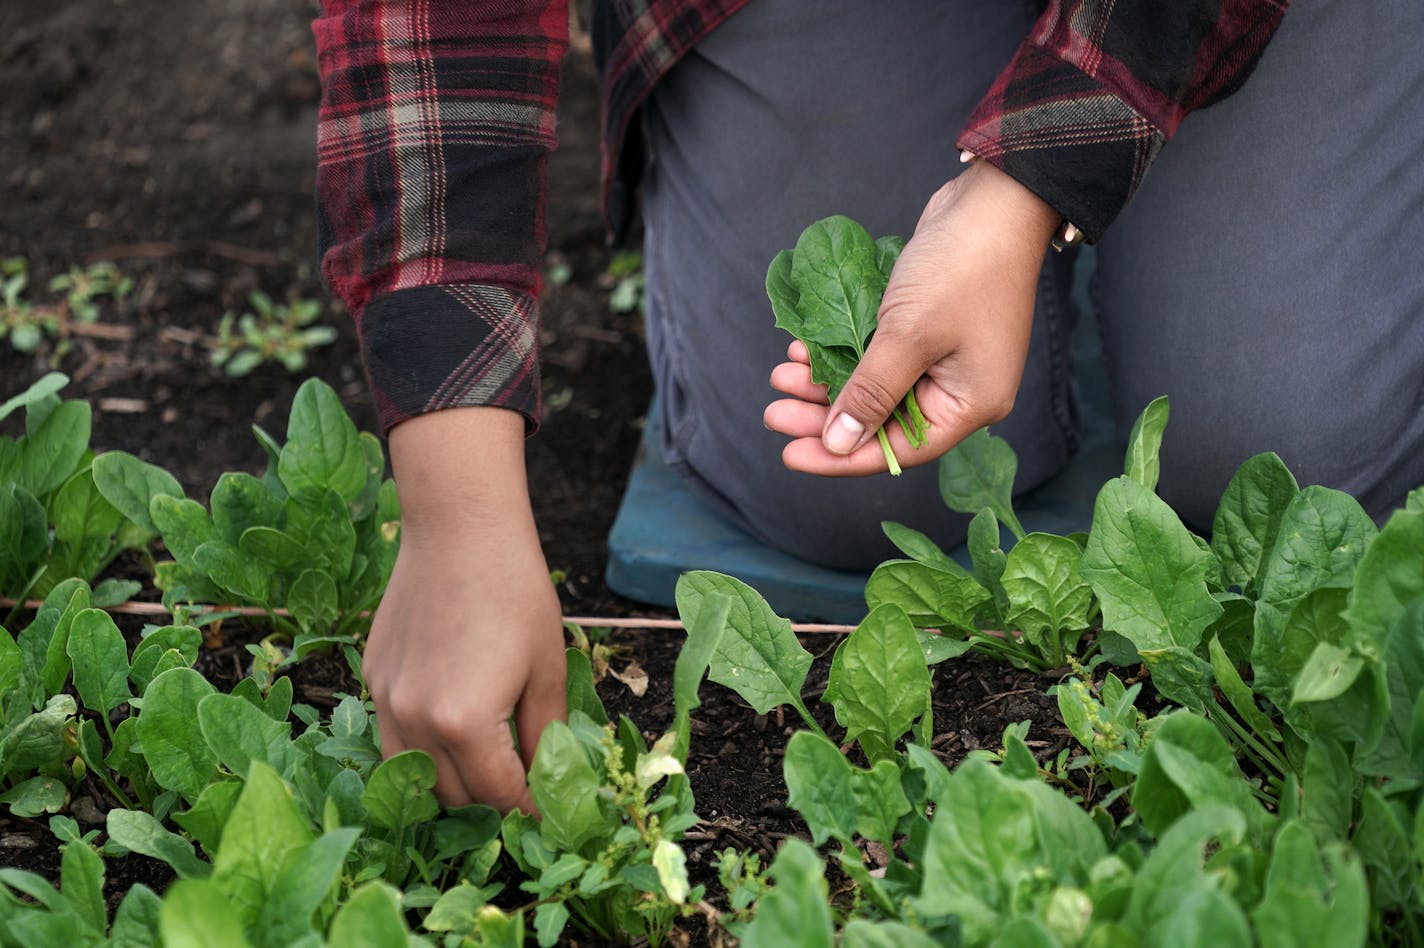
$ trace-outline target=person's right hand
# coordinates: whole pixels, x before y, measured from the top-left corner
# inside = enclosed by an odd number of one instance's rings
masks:
[[[455,408],[432,413],[403,422],[390,432],[391,457],[402,506],[401,548],[384,599],[375,613],[362,667],[376,709],[384,756],[419,747],[432,755],[437,771],[436,795],[447,807],[482,802],[504,812],[514,808],[534,812],[525,777],[545,725],[565,716],[565,664],[560,606],[541,550],[530,507],[523,461],[524,421],[517,413],[499,408]],[[510,727],[511,717],[518,733],[518,749]]]

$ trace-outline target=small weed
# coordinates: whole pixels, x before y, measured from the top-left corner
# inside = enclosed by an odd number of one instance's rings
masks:
[[[25,292],[29,283],[28,263],[24,258],[14,257],[0,261],[0,338],[8,338],[14,350],[27,354],[37,351],[46,337],[58,340],[54,354],[56,359],[69,351],[67,328],[70,322],[96,323],[100,315],[98,300],[106,297],[113,300],[123,299],[132,289],[134,281],[120,273],[115,265],[106,261],[83,267],[75,265],[66,273],[53,278],[48,285],[50,293],[65,294],[58,303],[38,305],[25,298]]]
[[[95,301],[103,296],[118,300],[124,298],[133,288],[133,279],[123,275],[112,262],[102,261],[86,267],[73,266],[67,273],[56,276],[49,283],[49,292],[65,294],[65,303],[72,318],[83,323],[95,323],[99,316],[99,309]]]
[[[222,318],[211,356],[212,365],[223,367],[228,376],[243,377],[265,362],[278,362],[291,373],[306,368],[309,350],[332,342],[338,337],[335,327],[311,325],[321,316],[321,304],[316,300],[298,299],[288,303],[275,303],[261,291],[249,295],[251,310],[238,315],[228,311]]]

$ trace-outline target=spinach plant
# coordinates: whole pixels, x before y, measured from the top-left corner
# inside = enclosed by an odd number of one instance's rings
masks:
[[[178,485],[138,459],[115,451],[100,458],[95,468],[106,495],[123,514],[159,533],[174,560],[157,563],[157,583],[167,605],[254,606],[267,610],[272,626],[294,643],[297,656],[322,641],[349,641],[385,590],[399,542],[399,506],[393,481],[383,477],[386,458],[375,435],[358,431],[331,387],[313,378],[299,387],[290,414],[285,445],[255,427],[256,437],[268,455],[267,471],[260,477],[232,472],[222,474],[212,492],[209,508],[184,497]]]
[[[22,408],[25,412],[25,431],[18,437],[0,436],[0,595],[22,600],[29,596],[42,597],[71,576],[92,581],[125,549],[144,549],[154,534],[122,514],[102,495],[93,470],[94,455],[90,448],[91,410],[87,401],[60,399],[58,393],[68,381],[63,374],[51,373],[0,405],[0,421]],[[137,584],[109,581],[94,591],[95,604],[104,605],[125,601],[137,588]]]
[[[75,787],[87,786],[95,798],[164,812],[173,802],[136,749],[138,727],[129,714],[152,679],[168,669],[190,666],[197,657],[201,636],[199,629],[181,624],[149,628],[131,653],[122,634],[105,611],[93,607],[94,595],[82,580],[70,579],[52,589],[30,624],[15,637],[0,628],[0,799],[15,816],[31,817],[62,812]]]
[[[973,515],[966,534],[973,570],[967,570],[925,536],[905,525],[889,522],[883,525],[887,536],[907,558],[885,562],[875,569],[865,589],[868,607],[891,602],[902,606],[919,627],[940,630],[941,641],[927,640],[933,660],[953,657],[971,649],[999,656],[1020,666],[1044,669],[1061,667],[1073,656],[1086,632],[1100,627],[1102,608],[1084,554],[1090,534],[1063,536],[1025,531],[1013,508],[1012,489],[1018,460],[1008,443],[981,428],[942,458],[939,469],[940,494],[949,508]],[[1151,402],[1134,427],[1126,454],[1124,479],[1139,485],[1148,479],[1155,488],[1160,444],[1167,417],[1166,398]],[[1005,552],[1000,524],[1007,526],[1017,542]],[[1083,657],[1100,647],[1100,640],[1093,640]]]
[[[1167,403],[1150,404],[1131,435],[1123,475],[1102,487],[1089,534],[1039,539],[1016,526],[1009,499],[1013,454],[982,435],[942,465],[945,498],[991,528],[971,537],[974,571],[961,569],[920,533],[892,524],[886,530],[910,559],[882,566],[866,588],[870,615],[837,651],[825,695],[830,701],[850,691],[852,668],[878,682],[876,720],[890,720],[890,703],[910,691],[882,648],[858,649],[890,614],[937,630],[920,636],[922,665],[974,648],[1021,662],[1067,659],[1074,673],[1058,686],[1059,712],[1084,751],[1041,763],[1025,744],[1026,728],[1010,726],[1001,752],[976,754],[951,774],[927,750],[926,727],[909,725],[909,745],[860,742],[870,768],[852,763],[808,716],[798,694],[805,669],[790,630],[749,593],[720,636],[713,676],[759,708],[787,703],[809,720],[791,739],[784,762],[790,804],[802,813],[814,843],[839,842],[838,870],[857,884],[851,899],[830,901],[821,858],[802,844],[788,842],[768,871],[739,886],[760,899],[733,916],[743,943],[943,944],[1124,945],[1210,937],[1214,944],[1424,944],[1424,650],[1424,510],[1416,490],[1379,530],[1352,497],[1319,487],[1300,488],[1276,456],[1264,453],[1245,462],[1224,493],[1210,542],[1191,533],[1155,493]],[[1109,673],[1095,687],[1089,675],[1105,662],[1144,668],[1165,708],[1150,719],[1135,706],[1140,689]],[[684,619],[704,612],[729,581],[698,578],[687,586]],[[1094,634],[1086,667],[1067,654],[1086,631]],[[1001,519],[1020,537],[1007,555],[997,544]],[[725,650],[750,639],[762,666]],[[864,861],[877,851],[881,865],[871,873]],[[689,622],[689,643],[707,634]]]
[[[1371,901],[1372,856],[1342,836],[1322,835],[1300,806],[1268,808],[1215,726],[1190,709],[1172,709],[1147,722],[1131,707],[1134,692],[1112,678],[1099,696],[1060,693],[1061,706],[1092,705],[1099,713],[1065,713],[1074,734],[1088,741],[1122,780],[1117,791],[1091,800],[1041,765],[1024,742],[1025,729],[1011,726],[998,755],[975,755],[951,773],[931,751],[928,724],[914,716],[928,692],[929,670],[906,619],[902,635],[887,635],[886,619],[904,620],[904,611],[886,604],[874,611],[836,651],[826,695],[848,731],[872,731],[877,739],[858,739],[868,767],[852,762],[818,725],[792,735],[783,761],[789,804],[803,816],[814,845],[832,844],[837,873],[856,884],[849,896],[830,897],[826,863],[803,841],[789,840],[765,874],[736,857],[721,860],[731,891],[748,895],[727,921],[743,945],[1121,945],[1162,943],[1210,931],[1213,942],[1364,945],[1370,926],[1399,903]],[[690,573],[680,591],[680,610],[689,629],[688,648],[712,651],[710,678],[733,688],[758,710],[784,703],[804,713],[800,692],[809,655],[756,595],[728,577]],[[1106,808],[1121,798],[1133,808],[1124,818]],[[1402,818],[1375,816],[1375,827],[1403,826]],[[1407,859],[1395,856],[1395,872],[1404,872]]]
[[[322,314],[321,304],[317,300],[297,299],[288,303],[277,303],[259,290],[249,296],[250,310],[239,315],[227,311],[220,320],[217,338],[212,343],[211,364],[222,367],[228,376],[243,377],[265,363],[278,362],[289,372],[300,372],[307,366],[309,350],[334,342],[338,335],[335,327],[315,324]]]
[[[681,662],[675,727],[650,748],[627,717],[612,725],[592,689],[592,671],[583,652],[568,650],[570,722],[552,724],[540,744],[529,780],[542,820],[476,805],[442,811],[434,798],[435,767],[427,754],[412,750],[381,760],[374,708],[360,696],[340,695],[329,716],[294,701],[290,678],[279,678],[265,691],[248,677],[230,695],[219,692],[191,667],[190,654],[156,650],[173,641],[197,654],[198,629],[152,630],[127,661],[118,632],[103,626],[104,613],[83,607],[85,589],[76,582],[64,615],[73,615],[71,632],[47,605],[39,630],[7,650],[0,638],[0,674],[15,679],[13,655],[53,653],[42,634],[54,625],[74,656],[74,683],[87,708],[131,713],[117,727],[88,732],[68,693],[20,719],[0,742],[6,771],[39,772],[5,794],[14,814],[31,816],[61,810],[70,770],[100,759],[111,800],[102,841],[60,815],[50,825],[67,846],[59,890],[34,874],[0,868],[0,946],[22,945],[27,937],[94,946],[124,936],[139,944],[331,945],[433,943],[409,931],[410,919],[440,944],[522,945],[529,930],[541,945],[555,945],[568,929],[603,938],[634,937],[661,945],[677,918],[697,911],[703,888],[689,884],[680,837],[697,820],[683,769],[698,685],[707,663],[693,655]],[[103,856],[133,852],[166,862],[180,880],[159,897],[137,886],[110,920],[102,904]],[[32,686],[21,667],[16,690],[27,710]]]
[[[878,311],[891,271],[905,244],[903,237],[886,236],[874,241],[861,225],[844,216],[833,216],[812,224],[803,231],[793,249],[780,251],[769,266],[766,283],[777,325],[807,344],[813,381],[826,384],[832,403],[862,358],[876,328]],[[912,447],[924,445],[928,424],[911,389],[894,413]],[[876,432],[892,476],[901,471],[883,426]]]

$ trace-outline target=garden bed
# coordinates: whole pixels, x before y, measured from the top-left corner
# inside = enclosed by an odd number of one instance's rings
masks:
[[[109,924],[130,943],[405,944],[407,926],[436,945],[641,942],[841,945],[1424,944],[1424,488],[1380,528],[1348,494],[1299,484],[1274,454],[1247,460],[1225,493],[1211,540],[1194,536],[1155,494],[1167,400],[1145,407],[1117,476],[1102,487],[1088,534],[1023,534],[1009,496],[1016,463],[1007,444],[979,431],[941,462],[941,490],[951,508],[973,514],[967,570],[909,527],[886,527],[906,558],[881,564],[866,586],[866,619],[849,635],[794,630],[745,585],[710,572],[685,575],[677,597],[685,629],[569,629],[570,719],[545,731],[529,780],[543,819],[435,806],[433,764],[418,751],[381,760],[357,669],[365,618],[382,591],[399,541],[399,515],[349,324],[324,298],[314,274],[311,199],[316,84],[304,3],[257,0],[177,12],[156,0],[65,1],[0,12],[0,188],[0,252],[7,319],[0,358],[0,593],[19,600],[0,621],[0,944],[99,944]],[[559,152],[551,169],[550,274],[543,303],[545,426],[528,448],[535,512],[566,615],[648,616],[603,586],[604,545],[650,394],[640,334],[597,220],[596,106],[588,52],[577,45],[566,66]],[[283,316],[290,371],[222,341],[242,310]],[[794,315],[802,291],[790,279],[775,303]]]

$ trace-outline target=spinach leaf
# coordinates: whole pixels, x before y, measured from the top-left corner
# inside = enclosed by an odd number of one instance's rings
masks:
[[[1222,613],[1222,607],[1212,598],[1204,579],[1211,554],[1200,549],[1175,513],[1151,491],[1125,475],[1107,483],[1097,497],[1090,534],[1080,569],[1102,604],[1104,628],[1124,635],[1141,651],[1177,646],[1192,650],[1200,643],[1203,631]]]
[[[1211,545],[1223,566],[1226,581],[1250,594],[1258,588],[1264,563],[1275,543],[1284,511],[1299,491],[1296,481],[1279,457],[1272,452],[1253,456],[1241,465],[1226,488],[1215,515]]]
[[[1008,621],[1044,654],[1054,656],[1060,661],[1073,650],[1081,633],[1089,628],[1089,617],[1092,605],[1092,591],[1079,568],[1081,553],[1075,543],[1063,537],[1033,532],[1024,538],[1008,553],[1002,583],[1009,600]]]
[[[769,265],[766,286],[777,325],[807,344],[813,381],[827,385],[829,398],[833,403],[859,363],[876,329],[878,311],[890,273],[904,246],[903,238],[884,237],[874,241],[861,225],[844,216],[831,216],[806,227],[793,250],[782,250]],[[904,412],[897,408],[894,413],[912,447],[924,445],[928,425],[911,390],[904,399]],[[876,431],[892,476],[902,473],[883,426]]]
[[[927,665],[914,627],[906,613],[896,605],[888,604],[875,608],[837,650],[833,660],[829,682],[822,700],[833,704],[838,722],[847,729],[846,740],[857,739],[871,762],[895,759],[895,742],[923,715],[931,710],[931,683]]]
[[[946,506],[961,513],[976,514],[986,507],[1020,539],[1026,534],[1014,511],[1012,505],[1012,490],[1017,468],[1016,454],[1008,442],[992,435],[984,427],[967,437],[941,459],[939,470],[939,489]]]

